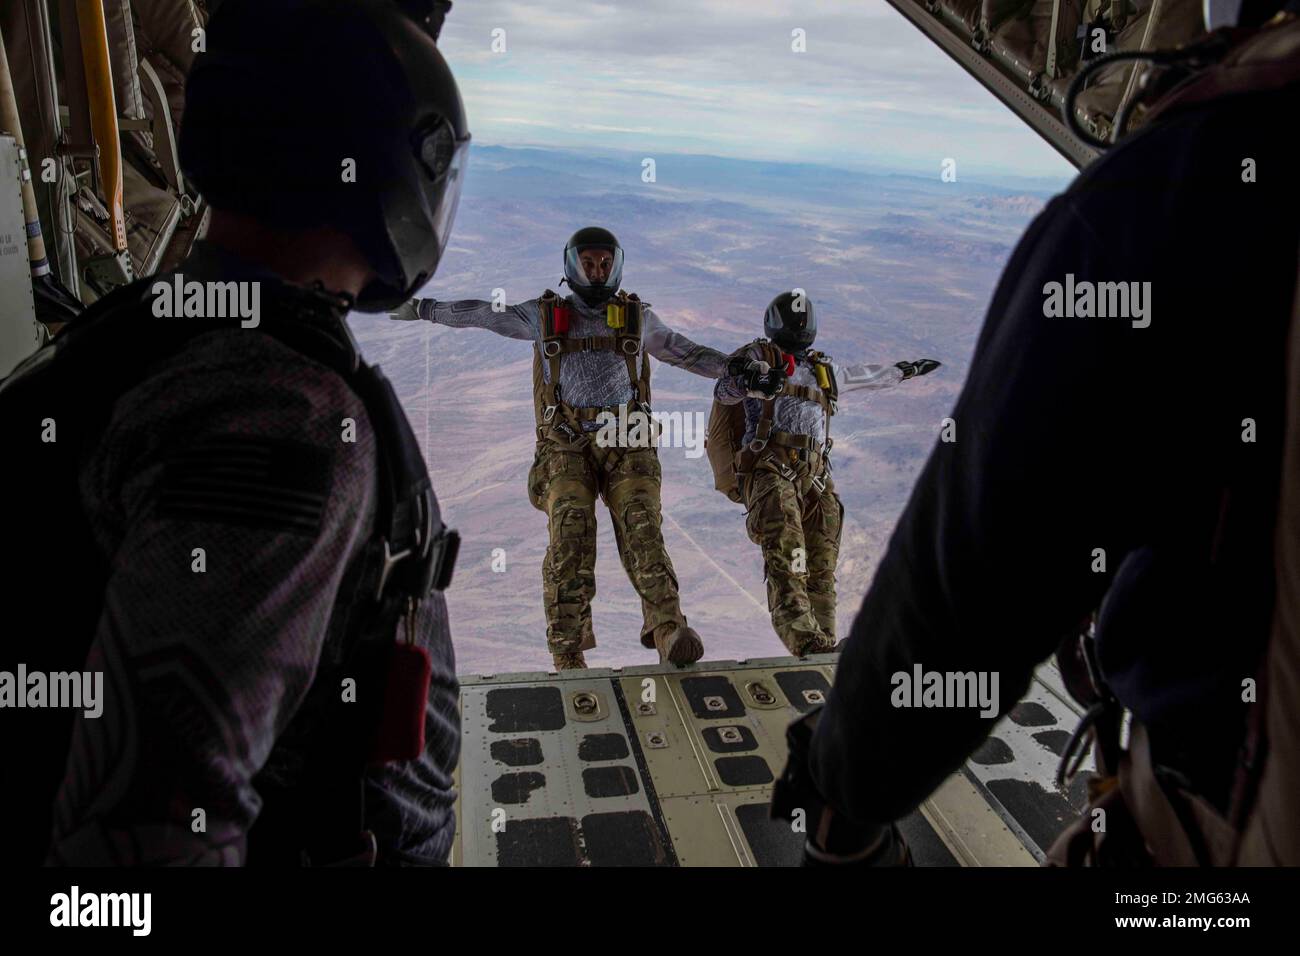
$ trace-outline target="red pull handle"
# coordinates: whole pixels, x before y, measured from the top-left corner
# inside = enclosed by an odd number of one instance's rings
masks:
[[[391,649],[385,684],[382,711],[370,757],[372,764],[415,759],[423,753],[425,745],[425,718],[431,675],[431,661],[424,648],[409,643],[395,643]]]
[[[565,334],[569,331],[570,325],[570,309],[567,303],[557,303],[552,310],[553,318],[554,334]]]

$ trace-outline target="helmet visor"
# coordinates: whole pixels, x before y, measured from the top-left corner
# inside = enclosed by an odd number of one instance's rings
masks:
[[[386,188],[383,201],[390,263],[357,299],[358,311],[378,312],[393,308],[409,299],[433,276],[449,239],[461,192],[468,155],[469,136],[457,140],[449,122],[439,116],[410,136],[414,162],[408,159]]]
[[[463,185],[470,139],[468,135],[458,141],[449,121],[441,117],[412,137],[416,155],[425,174],[422,185],[428,207],[430,224],[437,241],[436,263],[440,259],[450,235]]]
[[[624,258],[623,248],[593,245],[577,247],[570,246],[565,249],[565,275],[570,285],[584,289],[606,289],[612,294],[620,288]],[[581,260],[583,252],[606,252],[612,257],[607,276],[600,282],[598,270],[596,281],[589,277]]]

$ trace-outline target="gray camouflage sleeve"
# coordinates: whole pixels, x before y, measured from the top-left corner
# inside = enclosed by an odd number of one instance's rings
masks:
[[[645,310],[644,348],[649,354],[664,362],[705,377],[716,379],[725,374],[728,356],[714,349],[696,344],[685,336],[667,327],[650,308]]]
[[[244,862],[247,832],[262,806],[252,781],[312,684],[344,568],[360,542],[374,504],[374,439],[362,405],[340,378],[261,335],[229,331],[205,335],[120,399],[104,437],[86,459],[80,490],[97,539],[112,559],[102,611],[86,667],[103,673],[102,714],[93,719],[77,712],[65,776],[56,797],[50,863],[80,865],[230,865]],[[355,422],[356,442],[341,441],[348,418]]]
[[[481,300],[471,300],[439,301],[431,299],[418,300],[418,313],[421,319],[449,327],[485,329],[506,337],[528,340],[537,338],[540,321],[540,311],[538,300],[534,299],[505,307],[503,311],[494,311],[492,302]]]

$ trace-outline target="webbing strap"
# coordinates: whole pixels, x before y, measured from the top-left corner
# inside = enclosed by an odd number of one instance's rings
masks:
[[[776,431],[771,433],[768,440],[770,444],[791,448],[812,451],[819,450],[811,435],[793,433],[782,431]]]
[[[819,387],[796,385],[785,382],[780,395],[786,397],[792,397],[797,399],[816,403],[825,411],[829,412],[831,407],[831,401]]]
[[[644,304],[632,294],[619,294],[627,316],[625,328],[634,329],[630,335],[567,337],[555,334],[553,317],[555,304],[560,300],[553,291],[547,290],[539,299],[542,339],[539,347],[541,354],[547,361],[548,376],[542,390],[543,402],[547,410],[564,408],[568,418],[574,418],[573,410],[559,400],[560,363],[563,355],[591,351],[611,351],[624,356],[630,386],[637,404],[648,405],[650,395],[650,369],[648,357],[642,346],[642,325]],[[636,361],[639,352],[642,360],[639,376]],[[548,424],[555,414],[552,410],[542,424]]]
[[[830,420],[835,411],[835,397],[818,387],[798,385],[786,381],[776,396],[763,400],[754,438],[759,451],[770,442],[791,447],[812,448],[811,436],[797,436],[784,432],[773,432],[773,420],[776,400],[782,396],[816,403],[822,408],[825,418],[825,451],[831,448],[830,429]],[[771,352],[767,352],[768,343],[762,343],[767,358],[772,358]],[[805,443],[795,443],[800,438],[805,439]],[[785,436],[783,441],[777,436]]]
[[[650,401],[650,380],[651,372],[648,353],[642,350],[641,371],[639,381],[638,401],[647,406]]]
[[[830,436],[831,419],[836,410],[834,369],[829,368],[830,363],[819,361],[820,356],[812,360],[827,367],[830,380],[832,384],[830,393],[820,387],[797,385],[786,382],[780,395],[806,401],[814,402],[822,408],[824,415],[824,426],[825,448],[828,452],[832,445],[832,440]]]
[[[543,344],[544,351],[548,356],[579,352],[594,351],[611,351],[622,352],[618,337],[610,336],[587,336],[570,338],[553,337],[546,339]]]
[[[775,398],[763,400],[759,418],[756,428],[754,442],[758,446],[755,450],[761,450],[769,440],[773,427],[773,419],[775,404]]]
[[[635,400],[639,403],[644,401],[642,394],[642,380],[637,376],[636,361],[636,355],[624,353],[624,357],[630,384]]]
[[[827,460],[823,453],[809,452],[817,456],[815,460],[805,459],[791,462],[771,452],[764,453],[745,448],[736,453],[734,466],[738,479],[742,480],[752,474],[761,462],[768,462],[779,475],[789,481],[796,482],[806,476],[819,494],[824,494],[830,482],[826,466]]]
[[[554,307],[558,298],[553,291],[548,289],[539,299],[540,325],[542,336],[542,343],[539,347],[539,355],[544,355],[547,342],[563,342],[554,333]],[[547,355],[549,370],[549,380],[543,383],[542,400],[546,410],[545,421],[555,414],[551,411],[558,403],[557,399],[561,352],[557,351],[554,355]],[[538,374],[535,365],[534,374]]]

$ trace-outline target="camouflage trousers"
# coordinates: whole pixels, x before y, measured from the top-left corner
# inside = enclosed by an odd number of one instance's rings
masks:
[[[843,506],[827,473],[823,491],[813,479],[822,469],[820,456],[814,453],[806,461],[789,461],[784,448],[777,448],[758,462],[744,481],[747,534],[762,549],[769,610],[775,631],[790,652],[799,656],[812,646],[835,640],[835,577],[843,520]]]
[[[652,648],[655,628],[668,623],[686,624],[680,608],[678,583],[661,534],[661,471],[655,448],[595,449],[589,444],[581,448],[544,439],[538,442],[536,457],[528,478],[531,502],[548,516],[549,543],[542,571],[548,646],[552,653],[565,653],[595,647],[590,605],[595,594],[596,528],[595,500],[599,497],[609,509],[621,563],[641,599],[643,619],[641,644]],[[605,468],[604,455],[612,455],[613,467]]]

